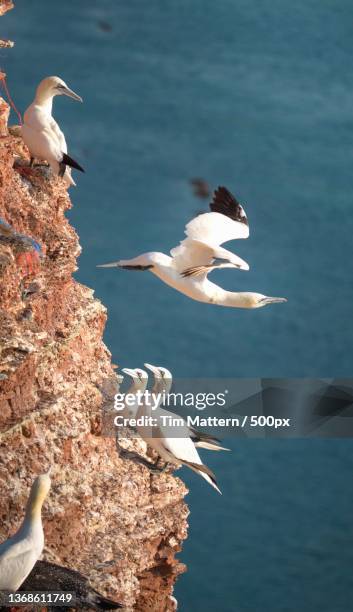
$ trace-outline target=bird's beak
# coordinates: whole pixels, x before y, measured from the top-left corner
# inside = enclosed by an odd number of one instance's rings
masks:
[[[155,376],[160,376],[159,369],[157,367],[147,363],[144,363],[144,366],[151,371],[152,371]]]
[[[261,305],[267,305],[277,303],[283,303],[287,302],[287,299],[285,298],[273,297],[265,297],[260,301]]]
[[[113,262],[111,263],[98,265],[95,267],[102,268],[109,268],[118,267],[118,262]]]
[[[127,368],[123,368],[121,371],[128,375],[132,377],[136,377],[136,375],[135,370]]]
[[[72,98],[82,103],[83,101],[83,99],[77,94],[74,91],[67,87],[66,87],[62,89],[62,93],[67,96]]]

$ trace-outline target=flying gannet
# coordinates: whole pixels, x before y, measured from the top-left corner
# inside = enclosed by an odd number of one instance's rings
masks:
[[[185,465],[200,475],[220,493],[214,473],[207,466],[203,464],[194,443],[191,438],[189,430],[187,426],[178,425],[178,431],[180,438],[170,437],[170,427],[163,425],[160,419],[159,406],[152,411],[152,402],[142,398],[142,400],[139,404],[136,416],[137,423],[136,428],[137,432],[149,447],[157,452],[160,458],[168,464],[172,464],[175,466]],[[150,419],[156,419],[158,423],[152,426],[138,423],[141,416],[146,422]],[[150,469],[155,469],[155,466],[146,465]]]
[[[110,610],[119,609],[123,607],[120,603],[111,600],[103,596],[89,585],[88,579],[76,570],[44,561],[37,561],[31,572],[22,585],[20,591],[66,592],[74,593],[76,598],[75,605],[78,609],[103,610]],[[52,608],[56,610],[59,608]]]
[[[16,534],[1,544],[0,545],[0,590],[16,591],[21,585],[31,571],[42,552],[44,545],[44,534],[42,525],[41,514],[42,506],[50,490],[51,483],[49,472],[36,478],[32,486],[26,508],[25,517],[21,526]]]
[[[171,389],[173,380],[171,372],[167,369],[163,367],[157,367],[147,363],[143,365],[148,369],[153,372],[154,378],[154,384],[152,390],[154,394],[163,393],[167,396]],[[215,437],[199,431],[194,428],[187,425],[184,420],[185,426],[187,428],[190,436],[196,447],[217,451],[224,450],[228,451],[231,450],[221,446],[220,440]],[[177,415],[159,406],[158,409],[158,413],[170,416],[174,419]]]
[[[248,264],[236,255],[220,246],[224,242],[239,238],[246,238],[250,235],[247,218],[243,208],[229,191],[224,187],[219,187],[215,192],[210,206],[211,212],[199,215],[190,221],[185,228],[186,238],[175,248],[170,251],[171,257],[159,252],[148,252],[129,260],[122,260],[97,267],[116,267],[131,270],[149,270],[167,284],[180,292],[197,301],[223,306],[243,308],[258,308],[274,303],[287,302],[285,298],[269,297],[258,293],[248,292],[230,292],[209,281],[207,277],[211,270],[226,268],[249,270]]]
[[[78,101],[82,102],[82,98],[70,89],[63,80],[55,76],[43,79],[37,88],[34,100],[24,113],[24,123],[22,127],[22,133],[23,139],[30,152],[31,158],[31,167],[35,158],[46,160],[55,174],[63,177],[65,182],[68,186],[75,185],[71,175],[71,167],[84,172],[83,168],[67,154],[67,144],[63,133],[52,115],[52,107],[54,95],[66,95]]]

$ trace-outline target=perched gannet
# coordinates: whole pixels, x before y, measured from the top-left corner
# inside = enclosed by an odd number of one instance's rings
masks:
[[[148,380],[148,374],[144,370],[137,368],[135,369],[123,368],[122,371],[123,372],[132,378],[132,383],[125,395],[135,395],[139,392],[141,394],[145,392],[147,386]],[[135,418],[138,408],[138,398],[135,405],[130,401],[128,405],[126,402],[122,414],[127,418]]]
[[[111,600],[103,596],[89,585],[88,579],[77,571],[66,567],[44,561],[38,561],[21,587],[20,591],[68,592],[75,593],[75,608],[82,609],[88,608],[92,610],[110,610],[119,609],[123,607],[120,603]]]
[[[139,404],[142,400],[142,395],[146,389],[148,380],[148,376],[146,372],[138,368],[136,369],[123,368],[122,372],[128,375],[132,378],[132,383],[125,395],[129,395],[129,402],[125,401],[122,411],[118,411],[116,414],[122,415],[126,419],[135,419],[139,408]],[[119,444],[119,439],[120,441],[119,428],[116,432],[116,449],[120,457],[139,463],[153,472],[160,473],[162,469],[160,469],[136,452],[126,449]],[[136,400],[132,402],[134,394],[136,396]],[[135,430],[135,427],[130,427]]]
[[[155,394],[161,393],[167,395],[171,389],[173,380],[171,372],[167,369],[163,367],[157,367],[147,363],[143,365],[154,373],[154,384],[151,392]],[[194,428],[189,426],[185,422],[185,427],[187,427],[190,436],[196,447],[217,451],[224,450],[228,451],[231,450],[221,446],[220,440],[215,437],[199,431]],[[175,418],[175,414],[159,406],[158,411],[159,414],[170,415],[168,416]]]
[[[76,185],[72,178],[69,166],[84,172],[83,168],[74,160],[67,155],[67,146],[65,137],[52,115],[52,107],[54,95],[66,95],[78,101],[82,102],[82,98],[70,89],[63,80],[55,76],[43,79],[37,88],[34,100],[24,113],[24,123],[22,127],[22,133],[23,139],[30,152],[32,165],[35,158],[47,161],[55,174],[63,177],[67,185]]]
[[[16,591],[21,585],[31,571],[42,552],[44,545],[44,536],[41,517],[41,509],[50,489],[51,481],[48,473],[36,478],[32,486],[27,505],[24,521],[16,534],[0,545],[0,590],[5,590]]]
[[[285,298],[268,297],[259,293],[247,292],[230,292],[209,281],[207,277],[208,273],[215,269],[229,268],[249,270],[248,264],[239,257],[219,245],[225,242],[239,238],[247,238],[249,234],[248,222],[244,210],[232,194],[224,187],[219,187],[215,192],[210,206],[211,212],[202,214],[191,220],[185,228],[186,238],[175,248],[170,251],[172,258],[160,252],[153,252],[145,253],[129,260],[122,260],[97,267],[115,267],[132,270],[149,270],[170,286],[191,298],[198,301],[224,306],[244,308],[259,308],[269,304],[285,302]]]
[[[160,416],[159,407],[152,410],[152,402],[143,399],[139,404],[136,416],[137,423],[136,428],[137,432],[149,447],[156,451],[161,459],[168,463],[178,466],[182,464],[188,467],[200,475],[220,493],[215,476],[211,470],[203,464],[194,443],[191,438],[189,430],[187,426],[178,426],[179,438],[171,437],[171,428],[163,425],[161,421],[158,417]],[[152,426],[148,424],[139,424],[138,420],[142,417],[146,422],[150,419],[154,419],[158,422]],[[150,468],[150,465],[145,466]]]

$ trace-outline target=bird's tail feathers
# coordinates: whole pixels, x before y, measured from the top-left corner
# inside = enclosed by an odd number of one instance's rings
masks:
[[[180,460],[182,463],[203,477],[213,487],[222,495],[222,493],[218,487],[215,475],[210,468],[203,464],[194,463],[186,460]]]
[[[65,153],[63,153],[62,164],[64,164],[67,166],[69,166],[82,172],[86,172],[85,171],[75,160]]]

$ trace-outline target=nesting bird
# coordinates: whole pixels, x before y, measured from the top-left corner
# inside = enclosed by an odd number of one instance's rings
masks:
[[[152,372],[154,376],[154,384],[151,392],[155,394],[163,393],[168,394],[171,389],[173,380],[171,372],[166,368],[145,363],[144,366]],[[185,421],[183,421],[189,433],[191,439],[194,443],[196,447],[216,451],[224,450],[228,451],[231,450],[221,446],[221,443],[219,439],[206,433],[198,431],[194,428],[187,425]],[[158,410],[159,414],[167,415],[171,417],[175,417],[175,414],[159,406]]]
[[[67,153],[67,146],[65,137],[59,126],[52,116],[52,110],[53,98],[58,95],[65,95],[82,102],[82,98],[69,88],[63,80],[56,76],[51,76],[42,80],[37,89],[34,100],[24,113],[24,123],[22,127],[22,133],[23,139],[30,152],[32,165],[35,157],[41,160],[46,160],[55,174],[63,178],[67,186],[76,185],[71,175],[71,167],[84,172],[83,168],[73,159]]]
[[[32,486],[27,505],[24,519],[17,533],[0,545],[0,590],[17,591],[30,572],[41,555],[44,545],[44,535],[41,516],[42,506],[49,492],[51,484],[49,472],[36,478]]]
[[[75,609],[104,610],[114,610],[124,607],[119,603],[107,598],[91,587],[87,578],[77,571],[63,566],[44,561],[37,561],[31,572],[22,585],[20,591],[66,592],[71,592],[75,594]],[[58,607],[54,607],[53,610],[58,610]]]
[[[129,260],[122,260],[97,267],[114,267],[131,270],[148,270],[160,278],[163,282],[196,301],[223,306],[253,309],[262,307],[270,304],[286,302],[286,298],[269,297],[255,292],[230,292],[209,281],[207,277],[212,270],[227,268],[245,270],[249,269],[248,264],[236,255],[219,245],[230,240],[248,238],[249,234],[248,222],[244,209],[232,194],[224,187],[219,187],[215,192],[210,206],[211,212],[199,215],[190,221],[185,228],[186,238],[175,248],[170,251],[171,257],[159,252],[148,252]]]

